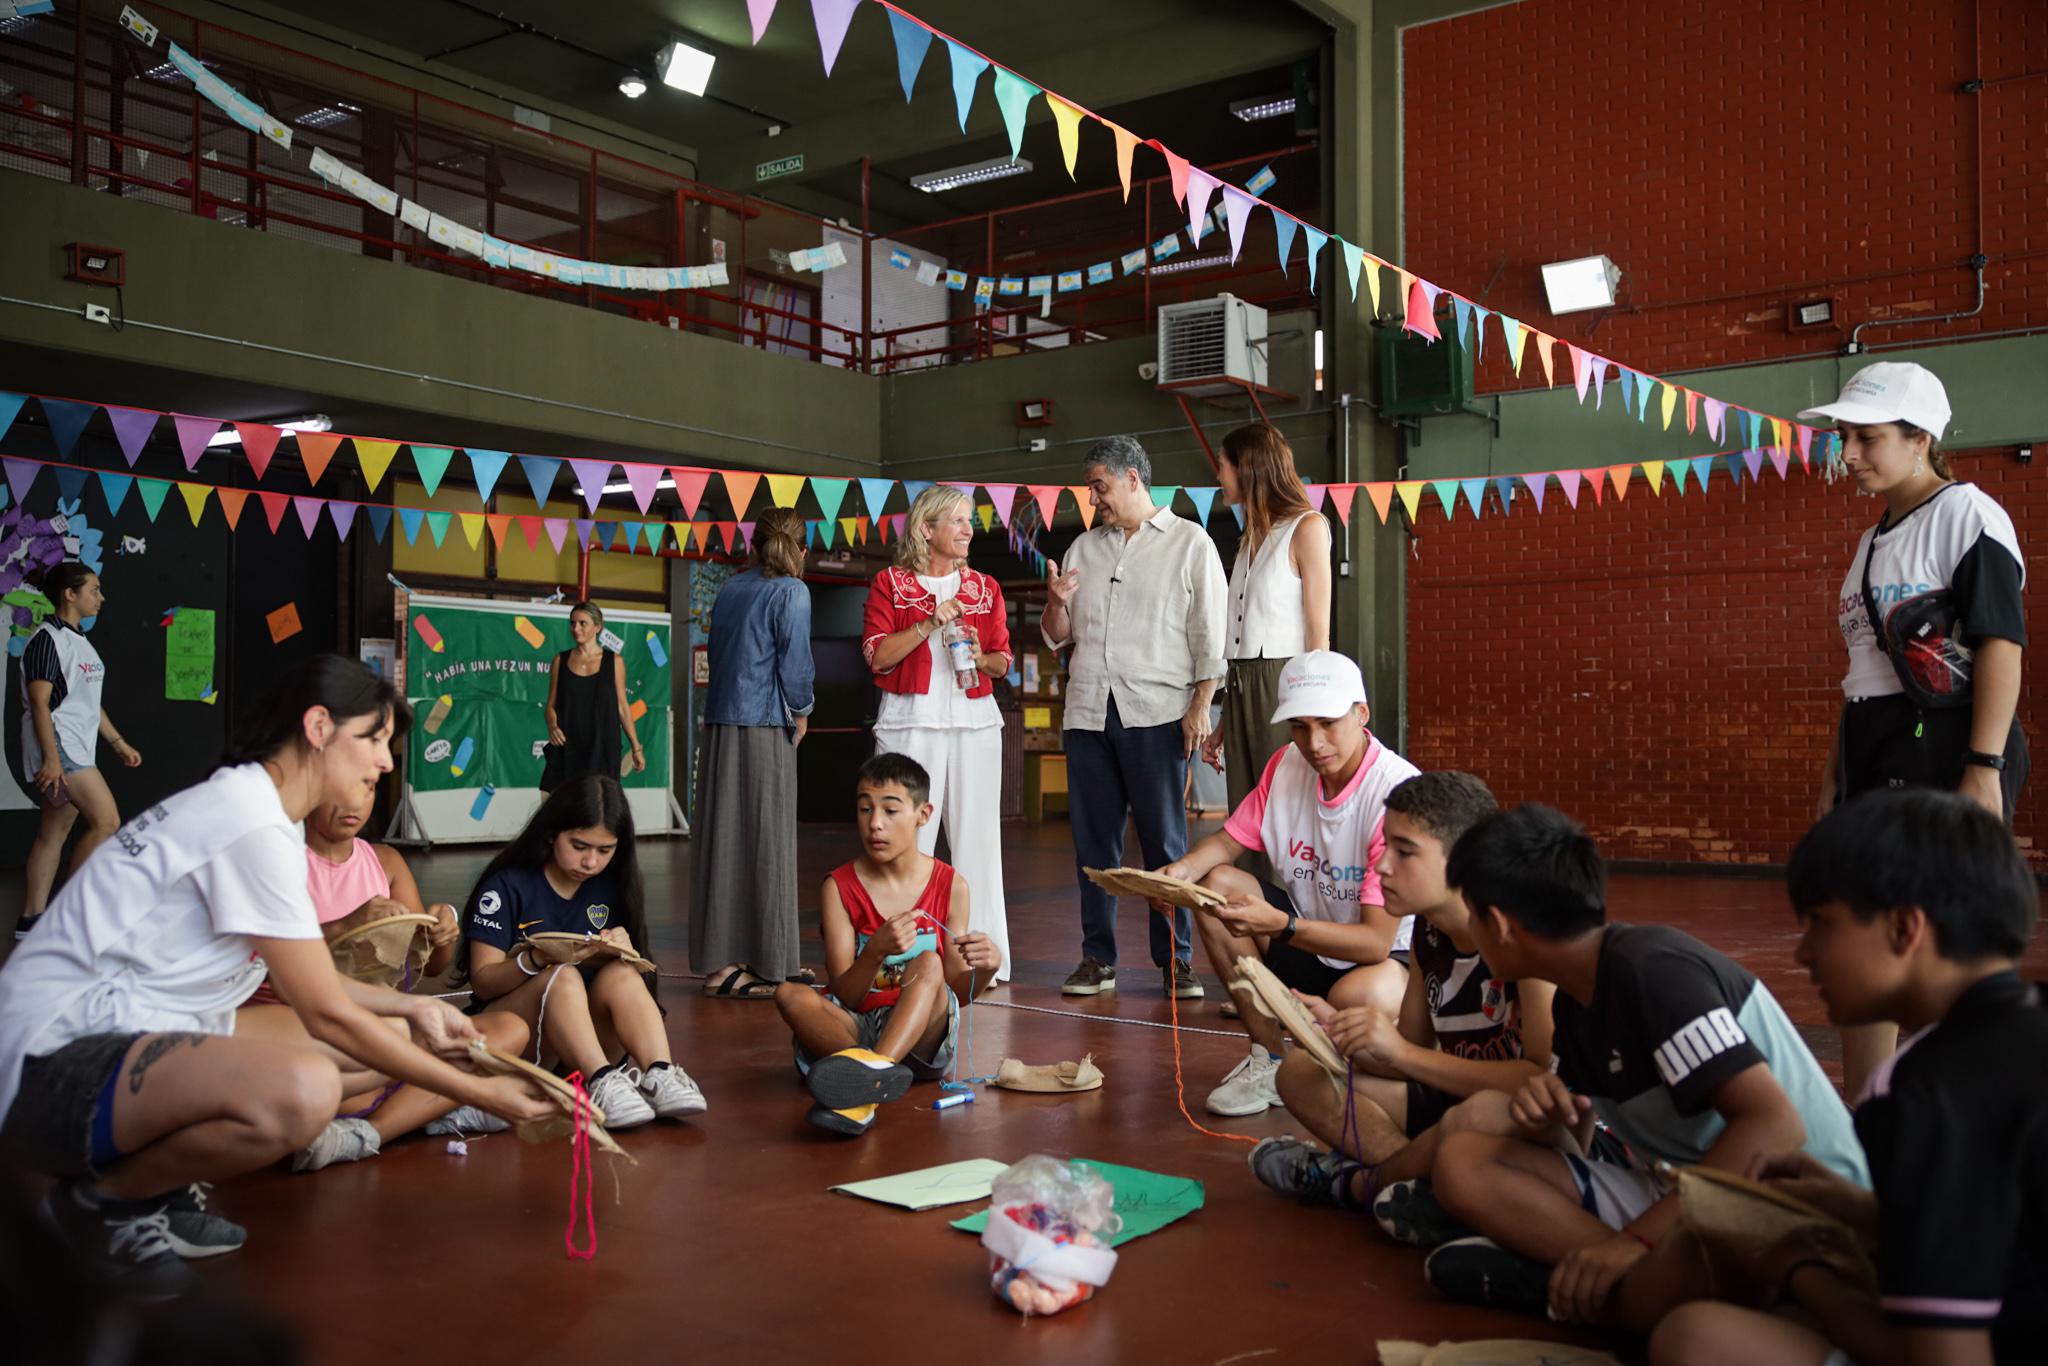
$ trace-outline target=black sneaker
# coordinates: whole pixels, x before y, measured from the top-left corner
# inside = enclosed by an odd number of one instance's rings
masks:
[[[1062,994],[1082,996],[1093,995],[1115,988],[1116,978],[1114,966],[1092,957],[1084,957],[1078,966],[1062,985]]]
[[[1425,1261],[1424,1272],[1429,1283],[1448,1298],[1461,1303],[1505,1309],[1540,1318],[1548,1315],[1548,1288],[1553,1268],[1513,1252],[1484,1237],[1470,1237],[1441,1245]]]
[[[197,1260],[222,1255],[239,1249],[247,1240],[246,1229],[209,1210],[208,1203],[212,1183],[195,1183],[169,1196],[165,1205],[168,1239],[174,1252],[186,1260]]]
[[[849,1048],[813,1062],[806,1078],[808,1088],[817,1105],[830,1113],[899,1100],[908,1091],[913,1079],[910,1069],[884,1055],[865,1048]]]
[[[1248,1155],[1248,1163],[1254,1175],[1271,1190],[1292,1197],[1306,1205],[1336,1207],[1344,1203],[1337,1194],[1339,1180],[1348,1184],[1352,1174],[1363,1169],[1363,1165],[1339,1152],[1325,1151],[1290,1135],[1261,1140]]]
[[[1181,999],[1197,999],[1205,997],[1205,990],[1195,974],[1190,961],[1177,959],[1163,971],[1165,992],[1169,996]]]
[[[102,1200],[91,1196],[80,1182],[60,1182],[43,1197],[43,1215],[57,1233],[118,1293],[143,1301],[167,1300],[186,1293],[196,1285],[198,1277],[179,1259],[168,1234],[169,1217],[163,1200],[137,1201]]]
[[[18,919],[14,932],[14,936],[17,941],[25,939],[43,917],[42,913],[35,915],[23,915]]]
[[[1446,1210],[1434,1195],[1431,1182],[1426,1177],[1389,1183],[1376,1197],[1371,1208],[1374,1219],[1390,1239],[1413,1246],[1433,1247],[1473,1235],[1474,1231]]]

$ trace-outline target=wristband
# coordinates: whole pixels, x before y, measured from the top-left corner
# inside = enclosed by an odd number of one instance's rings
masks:
[[[538,976],[538,968],[529,968],[522,960],[527,956],[527,950],[522,947],[513,957],[511,961],[529,978]]]
[[[1271,937],[1271,946],[1275,947],[1284,946],[1290,942],[1296,930],[1299,920],[1298,913],[1291,909],[1288,912],[1288,921],[1285,927]]]
[[[2001,754],[1967,749],[1962,760],[1966,766],[1979,766],[2002,772],[2006,769],[2006,758]]]

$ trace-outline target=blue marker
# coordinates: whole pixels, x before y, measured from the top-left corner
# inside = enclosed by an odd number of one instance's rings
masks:
[[[455,776],[460,776],[468,765],[475,749],[474,736],[466,736],[457,749],[450,764],[450,773]]]
[[[971,1090],[946,1094],[935,1100],[932,1108],[937,1111],[974,1102],[975,1098]]]
[[[646,635],[646,639],[649,651],[657,666],[666,667],[669,662],[668,652],[655,631],[650,629]]]
[[[496,788],[492,785],[486,784],[481,789],[469,812],[470,818],[475,821],[482,821],[495,795]]]

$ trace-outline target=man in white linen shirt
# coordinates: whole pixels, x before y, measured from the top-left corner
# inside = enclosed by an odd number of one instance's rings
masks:
[[[1065,994],[1092,995],[1116,986],[1115,898],[1082,875],[1080,869],[1122,866],[1126,822],[1135,818],[1147,868],[1180,860],[1188,848],[1184,795],[1189,758],[1209,732],[1211,698],[1224,674],[1226,580],[1216,551],[1204,528],[1153,504],[1149,456],[1134,438],[1119,435],[1094,443],[1082,464],[1096,524],[1074,541],[1048,583],[1050,598],[1040,626],[1049,648],[1068,651],[1064,738],[1083,932],[1082,961],[1062,986]],[[1169,994],[1186,999],[1204,994],[1191,965],[1191,923],[1188,911],[1149,915],[1151,953]]]

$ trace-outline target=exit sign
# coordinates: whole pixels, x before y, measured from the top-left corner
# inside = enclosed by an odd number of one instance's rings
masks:
[[[804,166],[804,158],[801,153],[791,156],[758,164],[756,170],[757,183],[802,172]]]

